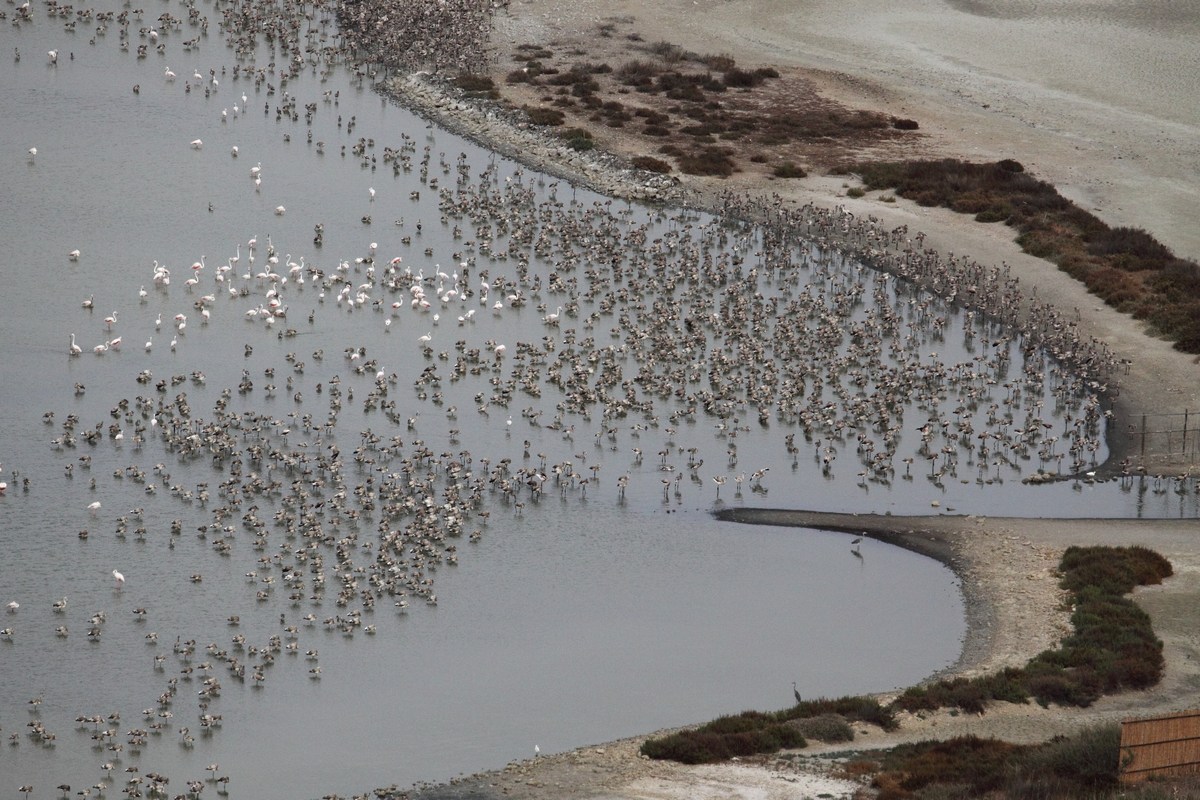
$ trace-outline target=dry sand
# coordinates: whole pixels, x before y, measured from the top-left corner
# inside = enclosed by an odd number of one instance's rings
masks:
[[[1200,131],[1193,111],[1200,106],[1200,69],[1181,69],[1196,58],[1200,14],[1180,8],[1165,28],[1114,3],[1090,13],[1079,0],[1053,0],[1040,4],[975,0],[802,0],[786,3],[743,0],[596,0],[575,4],[552,0],[515,0],[498,17],[493,45],[498,57],[520,43],[574,46],[590,55],[608,45],[594,36],[598,23],[617,19],[648,41],[668,41],[698,52],[730,54],[742,65],[795,69],[843,104],[920,120],[926,153],[985,160],[1013,157],[1110,224],[1143,227],[1187,258],[1200,257],[1200,227],[1192,222],[1200,197]],[[969,618],[968,641],[953,674],[972,675],[1023,662],[1057,641],[1070,625],[1053,570],[1064,548],[1073,544],[1144,544],[1170,558],[1176,576],[1135,594],[1165,644],[1166,678],[1152,690],[1107,697],[1084,711],[1002,704],[981,717],[943,713],[906,717],[895,734],[862,727],[852,748],[863,749],[968,733],[1025,742],[1039,741],[1092,723],[1195,707],[1200,680],[1200,526],[1196,520],[1045,520],[962,517],[896,518],[781,511],[741,511],[743,521],[855,530],[942,558],[962,576]],[[783,184],[744,174],[725,181],[691,178],[645,181],[601,154],[577,154],[548,139],[447,99],[417,81],[402,88],[420,111],[525,161],[612,193],[702,203],[724,189],[847,208],[928,234],[927,247],[968,254],[983,264],[1006,262],[1041,299],[1077,312],[1084,333],[1101,339],[1130,364],[1114,403],[1123,424],[1144,414],[1200,408],[1200,370],[1196,360],[1145,334],[1140,324],[1103,306],[1050,264],[1022,254],[1003,225],[979,225],[948,211],[846,196],[847,179],[817,176]],[[804,751],[745,763],[699,768],[646,760],[636,754],[644,736],[528,761],[416,793],[426,798],[731,798],[850,797],[859,784],[829,780],[838,748],[812,746]],[[1114,44],[1125,38],[1165,54],[1165,64],[1147,65]],[[1076,62],[1097,58],[1112,66],[1107,84]],[[618,153],[631,146],[615,135],[601,145]],[[1175,473],[1194,466],[1177,460],[1153,465]],[[1091,51],[1060,52],[1063,39]],[[1165,7],[1152,2],[1138,7],[1157,14]]]

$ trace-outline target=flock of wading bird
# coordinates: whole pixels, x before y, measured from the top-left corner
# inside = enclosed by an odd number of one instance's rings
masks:
[[[139,492],[175,499],[184,511],[165,531],[149,530],[140,506],[112,518],[112,536],[174,543],[191,531],[221,556],[254,554],[245,567],[249,607],[287,595],[277,632],[256,643],[237,632],[242,615],[229,615],[230,640],[203,645],[181,635],[162,653],[157,631],[143,635],[164,682],[139,724],[122,733],[119,713],[79,713],[77,727],[108,753],[99,781],[75,794],[104,794],[121,759],[136,761],[150,736],[172,730],[183,748],[220,729],[222,680],[264,686],[278,656],[304,656],[311,679],[320,680],[317,649],[300,644],[307,628],[373,635],[376,604],[407,614],[410,604],[435,605],[437,569],[458,563],[458,543],[481,540],[494,510],[518,515],[550,493],[581,500],[605,488],[622,504],[630,487],[667,501],[690,486],[766,493],[770,463],[798,468],[802,458],[830,480],[850,469],[864,488],[919,476],[940,487],[952,479],[988,483],[1035,468],[1069,476],[1095,469],[1106,419],[1101,401],[1123,367],[1101,342],[1080,335],[1075,320],[1023,293],[1009,270],[927,250],[923,235],[845,210],[728,198],[713,215],[684,210],[648,212],[610,201],[566,202],[541,178],[490,166],[474,176],[465,153],[452,161],[404,133],[394,148],[355,136],[351,117],[340,152],[361,168],[390,170],[414,200],[435,191],[440,225],[455,243],[446,269],[422,243],[422,224],[396,219],[397,255],[371,241],[354,258],[326,259],[319,254],[324,229],[315,226],[313,256],[282,256],[270,237],[231,242],[232,253],[212,266],[201,256],[179,275],[156,261],[125,306],[105,316],[94,357],[132,359],[156,344],[122,350],[121,329],[165,306],[169,349],[181,351],[214,320],[247,326],[246,359],[265,335],[280,341],[315,333],[328,314],[358,315],[365,338],[389,337],[387,346],[364,344],[299,353],[221,388],[209,387],[202,366],[165,377],[141,370],[133,397],[115,398],[109,418],[90,421],[46,411],[66,478],[85,473],[97,495]],[[329,73],[350,55],[336,43],[329,3],[289,13],[275,5],[218,3],[220,27],[239,64],[193,71],[182,90],[211,97],[234,84],[246,87],[220,115],[229,124],[247,112],[252,90],[267,114],[306,127],[337,92],[303,103],[286,89],[305,67]],[[207,36],[209,20],[194,6],[143,25],[143,11],[103,12],[48,2],[46,13],[68,24],[95,24],[92,45],[116,25],[121,50],[166,56],[171,42],[190,54]],[[125,793],[163,795],[167,777],[128,763]],[[91,475],[93,450],[107,446],[134,458],[107,479]],[[497,431],[502,452],[473,452],[460,426]],[[31,699],[27,736],[45,747],[57,739],[39,720],[39,697]],[[102,609],[86,615],[84,639],[100,643],[109,617]],[[286,70],[253,61],[269,31]],[[356,403],[359,421],[377,414],[387,421],[346,432],[338,423]],[[188,794],[229,783],[213,763],[207,781],[189,780]],[[214,470],[211,481],[171,482],[176,468],[190,475],[204,462]],[[269,173],[260,161],[247,170],[248,191],[259,191]],[[215,394],[208,415],[193,411],[187,392]],[[196,690],[185,726],[177,706],[184,685]],[[372,186],[364,194],[364,224],[379,204]],[[21,642],[15,621],[0,631],[9,643]],[[6,608],[14,621],[30,611],[13,599]],[[64,619],[71,609],[65,596],[50,611]],[[113,570],[114,592],[125,591],[126,574]],[[91,296],[81,302],[82,322],[95,313]],[[85,357],[72,332],[66,355]],[[34,21],[27,3],[16,10],[17,21]],[[105,507],[96,499],[86,510],[100,521]],[[76,637],[63,621],[54,625],[57,637]],[[349,62],[356,77],[370,77],[369,68]]]

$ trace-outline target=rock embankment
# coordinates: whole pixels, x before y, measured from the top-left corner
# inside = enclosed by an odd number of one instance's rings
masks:
[[[531,167],[608,196],[651,203],[685,204],[685,194],[679,181],[673,177],[637,169],[615,154],[598,150],[581,151],[570,147],[564,139],[527,121],[523,112],[461,90],[449,82],[425,72],[418,72],[391,80],[386,89],[388,95],[407,108],[448,130]]]

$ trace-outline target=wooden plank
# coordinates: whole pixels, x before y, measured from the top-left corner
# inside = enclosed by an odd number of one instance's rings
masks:
[[[1121,780],[1128,783],[1141,781],[1153,776],[1194,774],[1200,772],[1200,711],[1189,711],[1157,717],[1122,721],[1121,734]]]

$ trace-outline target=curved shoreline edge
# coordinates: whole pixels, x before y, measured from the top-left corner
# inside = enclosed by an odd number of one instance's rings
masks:
[[[1071,628],[1065,593],[1058,585],[1058,563],[1064,550],[1073,545],[1144,546],[1160,551],[1176,567],[1177,577],[1164,586],[1138,590],[1137,594],[1191,591],[1192,576],[1180,580],[1200,559],[1194,552],[1194,538],[1200,530],[1193,519],[1074,519],[991,517],[970,515],[895,516],[758,508],[716,510],[713,517],[727,522],[800,527],[848,533],[898,546],[939,561],[955,572],[961,582],[967,626],[962,651],[956,663],[927,679],[987,673],[1008,665],[1022,665],[1042,650],[1055,645]]]
[[[1024,663],[1046,648],[1055,646],[1071,626],[1056,572],[1063,551],[1071,545],[1148,546],[1170,559],[1176,574],[1162,585],[1137,588],[1133,598],[1150,614],[1156,635],[1163,641],[1166,670],[1163,680],[1151,689],[1104,696],[1089,708],[1043,708],[1035,704],[999,704],[980,717],[946,711],[900,715],[901,728],[893,733],[860,726],[853,742],[829,745],[813,742],[803,750],[730,765],[691,766],[645,759],[640,753],[641,742],[682,728],[666,729],[526,760],[436,785],[421,785],[387,795],[422,800],[636,800],[648,797],[677,800],[700,796],[768,796],[786,781],[791,790],[807,781],[816,781],[808,796],[852,797],[853,785],[841,794],[823,784],[844,755],[920,741],[970,735],[1029,744],[1130,717],[1175,712],[1194,707],[1200,678],[1200,550],[1195,546],[1200,531],[1195,520],[1073,519],[1011,518],[948,515],[916,516],[835,513],[758,508],[720,510],[713,516],[722,521],[839,531],[901,546],[945,563],[960,577],[968,614],[967,636],[958,663],[928,678],[969,677]],[[877,695],[885,703],[899,692]]]
[[[992,650],[991,631],[994,627],[996,608],[990,588],[968,580],[970,553],[964,553],[960,538],[952,533],[984,519],[972,516],[903,517],[869,514],[853,514],[765,508],[738,508],[714,511],[713,516],[720,521],[744,524],[810,528],[852,534],[900,547],[940,562],[952,571],[959,579],[964,604],[965,630],[960,654],[953,664],[929,676],[926,680],[932,681],[984,666]]]
[[[1045,480],[1075,479],[1088,470],[1098,479],[1113,479],[1125,474],[1178,475],[1195,471],[1194,452],[1145,453],[1134,422],[1144,415],[1161,416],[1164,397],[1179,403],[1178,411],[1200,403],[1200,375],[1188,356],[1171,350],[1170,344],[1145,335],[1139,322],[1099,303],[1084,286],[1049,262],[1022,253],[1011,235],[997,243],[996,229],[949,211],[919,208],[898,200],[890,209],[857,201],[837,192],[840,179],[815,180],[797,197],[780,197],[777,186],[729,190],[702,180],[653,173],[633,168],[624,156],[599,149],[577,152],[553,133],[527,122],[521,113],[490,100],[473,97],[438,76],[420,71],[389,79],[375,87],[386,98],[446,130],[537,171],[616,199],[722,213],[731,196],[744,197],[748,204],[765,202],[770,191],[773,203],[802,205],[804,199],[827,214],[833,207],[863,217],[876,215],[884,226],[900,221],[924,226],[937,246],[968,253],[979,247],[983,265],[1002,263],[1047,309],[1074,308],[1076,319],[1059,318],[1071,326],[1079,325],[1079,336],[1108,344],[1125,369],[1125,375],[1092,376],[1092,382],[1111,384],[1100,396],[1102,408],[1115,412],[1104,432],[1109,457],[1094,466],[1057,474],[1045,473]],[[889,252],[858,253],[859,243],[830,241],[873,268],[895,272],[875,262]],[[1054,352],[1057,342],[1034,336],[1033,342]]]

